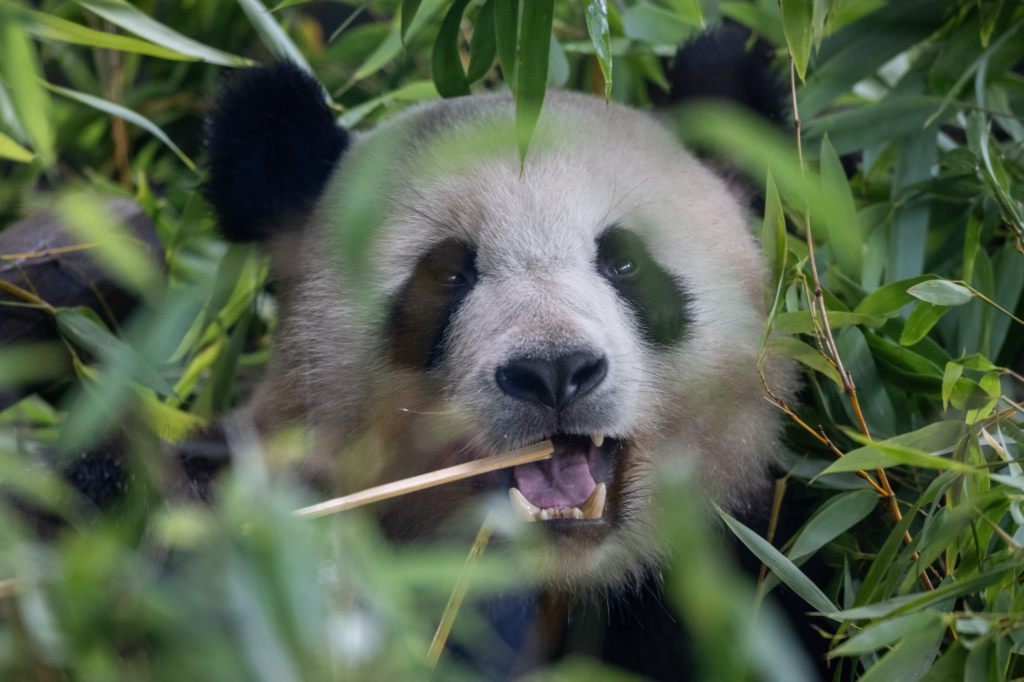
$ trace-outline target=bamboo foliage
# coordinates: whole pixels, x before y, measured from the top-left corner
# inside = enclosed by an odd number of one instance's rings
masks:
[[[811,679],[807,661],[777,617],[772,596],[780,582],[805,601],[826,643],[833,680],[1009,680],[1024,677],[1024,468],[1024,5],[996,0],[585,0],[359,0],[331,3],[213,0],[195,3],[0,0],[0,230],[24,216],[56,206],[81,229],[79,248],[93,250],[143,303],[120,329],[82,309],[62,308],[0,278],[0,315],[16,309],[41,310],[59,335],[46,347],[0,347],[0,396],[23,385],[49,387],[0,410],[0,679],[414,679],[467,677],[463,664],[429,644],[436,632],[470,652],[493,646],[462,599],[522,587],[526,558],[481,551],[495,519],[477,537],[469,567],[465,556],[484,516],[474,517],[464,542],[429,548],[388,546],[360,509],[310,523],[291,512],[314,502],[265,471],[268,461],[231,472],[213,506],[180,501],[155,439],[171,442],[235,404],[265,362],[276,317],[261,255],[220,241],[201,193],[203,116],[223,71],[287,58],[316,73],[341,124],[365,129],[418,102],[508,87],[514,95],[519,153],[525,159],[549,87],[581,90],[644,108],[667,83],[664,62],[680,43],[721,21],[740,23],[771,46],[786,93],[784,126],[773,126],[720,103],[694,103],[668,117],[683,140],[727,160],[764,194],[760,233],[771,275],[760,354],[764,391],[787,427],[768,532],[762,535],[723,511],[722,523],[764,566],[757,584],[734,572],[706,531],[681,482],[666,475],[658,530],[684,551],[665,573],[666,592],[694,632],[695,658],[704,679]],[[98,514],[41,460],[45,451],[72,458],[125,423],[141,427],[129,461],[133,491],[113,514]],[[165,262],[142,260],[99,199],[133,197],[154,220]],[[763,367],[780,355],[802,366],[804,387],[797,402],[782,401]],[[67,522],[65,530],[43,543],[6,501],[10,495]],[[567,661],[546,672],[574,680],[613,674],[598,662]],[[0,253],[0,271],[51,253]]]

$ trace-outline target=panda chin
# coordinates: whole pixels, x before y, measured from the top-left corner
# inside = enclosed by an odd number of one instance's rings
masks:
[[[549,437],[555,449],[550,459],[514,467],[505,479],[508,486],[509,503],[514,513],[524,521],[542,523],[544,528],[558,534],[602,534],[610,530],[612,516],[610,488],[614,485],[615,461],[620,458],[625,447],[625,441],[610,437],[556,434]]]

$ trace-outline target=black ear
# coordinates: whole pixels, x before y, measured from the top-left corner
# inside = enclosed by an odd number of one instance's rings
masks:
[[[267,238],[277,231],[300,224],[312,208],[337,162],[348,145],[348,134],[336,124],[320,84],[308,73],[290,62],[279,63],[242,72],[227,81],[207,122],[207,147],[210,169],[205,193],[213,205],[223,234],[232,241],[253,241]]]
[[[662,92],[652,95],[656,105],[669,105],[702,98],[726,100],[745,107],[777,124],[785,124],[785,104],[786,90],[778,69],[774,68],[771,48],[762,40],[751,41],[751,34],[748,29],[733,23],[726,23],[718,28],[703,34],[680,48],[668,68],[667,75],[671,87],[669,93]]]

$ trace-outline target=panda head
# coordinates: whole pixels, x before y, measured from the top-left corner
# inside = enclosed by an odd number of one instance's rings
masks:
[[[743,505],[758,488],[775,442],[776,420],[761,393],[757,364],[764,272],[744,208],[725,185],[648,115],[597,98],[550,92],[524,166],[515,145],[513,102],[508,95],[477,95],[419,106],[367,135],[351,136],[336,126],[317,83],[297,68],[283,64],[252,72],[230,87],[210,120],[210,196],[224,230],[230,238],[268,240],[282,305],[269,374],[243,413],[265,435],[298,424],[312,433],[314,456],[302,465],[312,483],[333,495],[551,439],[553,458],[409,496],[381,509],[384,524],[395,537],[435,534],[464,502],[490,493],[542,531],[532,562],[543,580],[561,585],[609,584],[644,570],[664,549],[652,532],[650,500],[661,464],[683,464],[693,471],[713,500],[728,507]]]

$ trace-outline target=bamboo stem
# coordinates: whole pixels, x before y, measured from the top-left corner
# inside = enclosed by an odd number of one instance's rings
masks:
[[[447,641],[468,589],[475,564],[486,548],[492,533],[492,515],[490,512],[482,523],[452,592],[447,603],[432,640],[426,656],[426,663],[431,668],[436,667]]]
[[[539,443],[493,457],[471,461],[423,474],[373,487],[345,496],[329,500],[296,510],[293,514],[300,517],[315,518],[328,515],[482,474],[519,465],[549,459],[553,452],[553,445],[548,439]]]
[[[813,320],[820,318],[821,330],[828,357],[837,370],[856,419],[858,428],[866,438],[871,439],[870,432],[860,404],[855,384],[842,362],[827,315],[822,288],[815,258],[815,249],[809,203],[805,208],[806,238],[810,268],[814,287],[813,297],[809,302],[810,312]],[[795,62],[790,54],[790,91],[795,130],[798,161],[801,172],[805,169],[802,145],[802,128],[799,112],[796,90]],[[878,484],[875,489],[886,499],[890,515],[895,523],[899,523],[903,517],[893,489],[883,468],[875,469]],[[933,586],[925,571],[921,571],[920,580],[927,590],[932,590]],[[913,539],[908,530],[903,537],[904,544],[910,544]],[[915,562],[918,558],[919,554],[915,551],[912,557]]]

